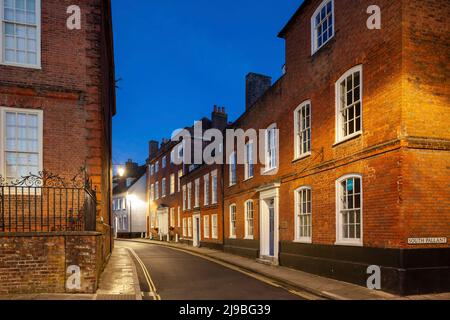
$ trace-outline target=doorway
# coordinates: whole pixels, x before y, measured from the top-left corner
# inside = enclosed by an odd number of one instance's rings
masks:
[[[278,208],[278,188],[272,189],[260,192],[260,259],[274,264],[278,264],[279,247]]]

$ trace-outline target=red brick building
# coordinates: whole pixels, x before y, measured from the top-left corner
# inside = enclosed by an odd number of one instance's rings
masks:
[[[10,274],[9,279],[0,278],[1,292],[64,292],[67,267],[71,265],[81,266],[83,285],[79,292],[95,292],[99,274],[112,249],[111,230],[111,167],[111,124],[115,109],[115,92],[113,46],[110,0],[69,1],[51,0],[37,0],[23,1],[1,0],[0,5],[0,127],[0,176],[4,177],[0,185],[11,186],[15,180],[27,175],[44,176],[44,180],[27,185],[35,188],[36,194],[23,188],[24,184],[19,185],[19,191],[28,195],[27,203],[20,207],[23,217],[12,216],[12,207],[0,213],[0,237],[11,245],[2,249],[17,249],[20,254],[14,258],[19,261],[26,256],[27,264],[18,275],[0,259],[0,274]],[[86,207],[88,195],[78,188],[81,195],[77,203],[65,196],[61,189],[67,190],[71,180],[81,169],[85,167],[85,172],[92,182],[92,189],[96,192],[93,218],[85,216],[93,209]],[[68,6],[78,5],[81,21],[80,29],[69,29],[67,23],[69,17]],[[15,195],[4,187],[1,200],[4,204]],[[40,276],[37,271],[42,267],[53,275],[55,279]],[[40,201],[44,206],[39,217],[37,208],[24,210]],[[49,180],[58,181],[57,189],[50,189]],[[27,252],[20,250],[31,247],[35,249]],[[79,226],[68,225],[78,220]],[[93,220],[88,228],[88,218]],[[88,254],[83,254],[78,250],[84,250]],[[53,245],[58,249],[50,251]]]
[[[214,169],[223,173],[223,224],[216,228],[225,232],[222,246],[225,251],[253,258],[265,263],[278,264],[366,286],[368,267],[373,265],[381,267],[381,290],[405,294],[445,291],[450,290],[450,248],[448,242],[450,234],[450,128],[448,113],[450,98],[447,82],[450,75],[447,58],[449,54],[445,18],[450,12],[450,3],[442,0],[377,1],[381,19],[381,29],[369,28],[368,19],[377,11],[370,1],[330,0],[305,0],[278,36],[286,40],[286,63],[283,76],[272,85],[270,78],[256,74],[247,75],[247,109],[228,129],[267,129],[263,136],[265,165],[253,163],[247,155],[245,164],[229,163],[221,168],[201,166],[181,180],[186,189],[186,201],[190,200],[198,178],[202,190],[203,176]],[[201,226],[206,216],[213,213],[202,208],[200,199],[200,208],[188,207],[185,214],[187,239],[191,240],[193,225],[208,233],[212,227]],[[231,153],[225,153],[225,159],[235,158]]]
[[[208,244],[215,246],[222,244],[223,234],[222,193],[222,165],[195,164],[194,158],[190,159],[189,164],[184,159],[184,151],[188,140],[177,142],[164,140],[160,147],[157,141],[151,141],[149,145],[149,156],[147,172],[148,182],[149,215],[148,224],[149,235],[153,238],[164,240],[177,240],[187,242],[195,245]],[[204,118],[197,122],[197,125],[201,124],[202,130],[215,129],[222,131],[227,125],[228,118],[224,108],[215,107],[210,119]],[[193,151],[195,143],[195,134],[194,127],[186,128],[192,138],[190,142]],[[199,140],[201,150],[209,144],[201,136]]]
[[[256,129],[275,127],[279,130],[279,141],[267,142],[279,156],[273,162],[273,175],[261,174],[262,165],[255,165],[253,178],[245,177],[245,165],[238,166],[235,180],[225,191],[225,249],[270,262],[359,284],[366,285],[368,267],[373,264],[381,267],[382,289],[405,294],[434,291],[444,291],[450,288],[450,253],[448,239],[450,235],[449,132],[448,110],[450,94],[444,83],[450,74],[445,58],[449,54],[444,34],[445,22],[437,17],[450,11],[450,4],[445,1],[379,1],[382,23],[381,30],[369,30],[365,23],[370,15],[365,12],[372,2],[306,0],[278,36],[286,40],[286,73],[234,123],[233,128]],[[248,221],[253,222],[252,235],[248,234]],[[229,170],[225,170],[225,182],[230,181]]]

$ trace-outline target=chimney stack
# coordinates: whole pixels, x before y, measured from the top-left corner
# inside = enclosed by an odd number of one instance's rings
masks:
[[[214,110],[211,116],[212,126],[212,128],[218,129],[222,131],[226,128],[228,121],[228,116],[225,111],[225,107],[219,107],[215,104],[214,109]]]
[[[159,142],[153,140],[149,142],[149,160],[153,159],[155,157],[159,150]]]
[[[268,76],[260,74],[253,73],[249,73],[246,77],[246,110],[250,108],[272,85],[272,78]]]

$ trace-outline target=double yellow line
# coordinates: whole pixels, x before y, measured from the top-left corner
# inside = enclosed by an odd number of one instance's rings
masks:
[[[143,271],[145,278],[149,287],[151,291],[150,293],[153,295],[153,299],[156,300],[162,300],[158,293],[157,295],[157,290],[146,267],[142,261],[136,253],[132,248],[126,247],[135,258]]]

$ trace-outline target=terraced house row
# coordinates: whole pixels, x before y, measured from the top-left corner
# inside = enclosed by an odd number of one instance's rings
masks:
[[[271,264],[286,266],[366,286],[368,267],[374,265],[381,267],[382,290],[405,294],[450,290],[450,252],[448,241],[450,234],[450,140],[448,79],[450,72],[444,58],[448,53],[444,21],[438,18],[444,13],[450,13],[450,3],[441,0],[411,1],[377,1],[381,11],[382,29],[369,29],[367,25],[369,1],[306,0],[278,35],[286,41],[286,58],[283,76],[272,85],[270,77],[252,73],[247,76],[247,92],[246,111],[235,121],[229,124],[223,108],[216,109],[211,120],[203,119],[207,126],[220,129],[265,129],[265,164],[254,163],[253,141],[246,139],[246,164],[236,164],[236,154],[222,149],[226,165],[172,165],[173,153],[183,153],[182,143],[166,142],[159,148],[157,142],[151,142],[148,171],[149,209],[148,228],[153,237],[163,240],[185,241],[193,245],[216,248]]]

